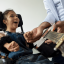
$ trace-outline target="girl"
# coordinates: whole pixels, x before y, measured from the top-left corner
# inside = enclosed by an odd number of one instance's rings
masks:
[[[8,52],[7,53],[9,58],[12,58],[14,60],[15,59],[16,61],[17,59],[16,64],[45,64],[43,63],[48,64],[53,64],[53,62],[51,62],[43,56],[38,54],[32,54],[32,49],[31,49],[27,47],[25,42],[26,42],[24,37],[23,34],[17,33],[16,32],[16,28],[17,28],[19,23],[19,19],[16,13],[12,10],[6,10],[3,14],[3,22],[5,26],[5,32],[7,33],[8,37],[3,41],[3,39],[4,39],[2,36],[0,44],[1,42],[2,46],[2,47],[6,49]],[[5,43],[2,44],[2,42],[3,42]],[[4,35],[4,37],[5,37],[5,36]]]

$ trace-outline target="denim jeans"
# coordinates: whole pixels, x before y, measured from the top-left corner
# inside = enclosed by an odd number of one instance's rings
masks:
[[[50,61],[42,55],[36,54],[32,54],[30,55],[26,55],[21,57],[17,60],[15,64],[55,64],[51,61]]]
[[[63,58],[61,54],[59,54],[59,55],[52,58],[52,60],[55,64],[55,62],[60,64],[64,64],[64,56]]]

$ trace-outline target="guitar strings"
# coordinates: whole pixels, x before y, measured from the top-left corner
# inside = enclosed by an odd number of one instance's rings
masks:
[[[48,34],[45,35],[45,38],[48,39],[49,39],[56,43],[64,34],[62,33],[53,32],[49,31]]]

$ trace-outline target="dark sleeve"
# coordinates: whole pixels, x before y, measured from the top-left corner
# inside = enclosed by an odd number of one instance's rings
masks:
[[[5,42],[10,43],[12,40],[10,36],[5,36],[1,38],[0,43],[0,51],[6,53],[7,54],[11,52],[7,50],[4,46],[5,43],[7,43]]]
[[[34,48],[34,47],[33,43],[26,43],[28,44],[30,49]]]

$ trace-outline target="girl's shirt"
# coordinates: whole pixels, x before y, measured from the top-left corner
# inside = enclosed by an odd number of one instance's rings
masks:
[[[15,40],[16,44],[17,42],[20,47],[20,50],[16,52],[13,52],[9,53],[8,57],[13,59],[17,59],[22,56],[30,54],[32,54],[32,49],[31,49],[27,47],[26,48],[25,40],[23,36],[23,34],[17,33],[13,33],[6,31],[7,32],[7,36],[8,34],[12,39],[14,42]]]

